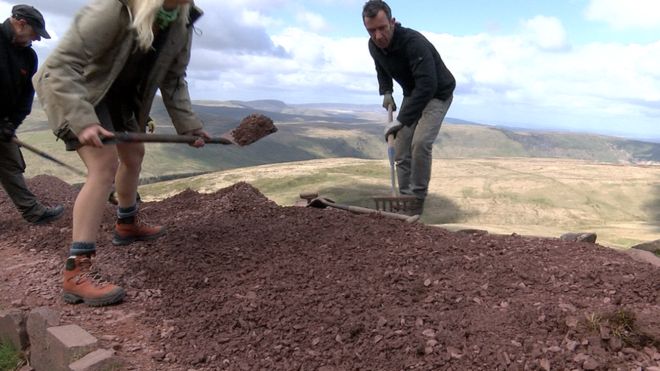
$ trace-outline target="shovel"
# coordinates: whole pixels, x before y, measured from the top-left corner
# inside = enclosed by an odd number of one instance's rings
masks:
[[[414,223],[419,220],[420,216],[418,215],[409,216],[395,213],[356,206],[340,204],[335,203],[334,201],[323,197],[318,197],[318,193],[312,192],[304,192],[300,194],[301,199],[306,199],[308,203],[306,207],[321,208],[325,208],[330,207],[348,211],[351,212],[361,214],[370,214],[381,215],[390,218],[402,220],[408,223]]]
[[[223,134],[219,137],[213,137],[205,140],[205,143],[212,144],[234,145],[243,146],[251,144],[264,137],[276,132],[278,130],[271,119],[266,116],[258,114],[252,114],[243,118],[239,126],[231,131]],[[103,138],[103,144],[130,143],[186,143],[191,144],[201,138],[199,136],[191,135],[165,134],[152,134],[129,132],[115,132],[113,137]]]

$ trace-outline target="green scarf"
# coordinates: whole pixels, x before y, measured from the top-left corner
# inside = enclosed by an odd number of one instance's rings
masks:
[[[158,12],[156,18],[156,23],[160,29],[165,29],[173,22],[177,19],[179,13],[179,9],[178,7],[172,10],[166,10],[161,7]]]

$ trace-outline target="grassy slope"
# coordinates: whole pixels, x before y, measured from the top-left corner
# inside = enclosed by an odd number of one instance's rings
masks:
[[[549,236],[558,236],[566,232],[589,231],[598,233],[600,243],[615,247],[625,247],[644,241],[660,239],[659,198],[660,167],[627,166],[589,163],[584,161],[517,158],[505,159],[443,159],[434,163],[434,176],[423,221],[430,224],[444,225],[451,228],[468,227],[482,228],[497,233],[513,233]],[[239,181],[248,181],[270,198],[282,205],[294,205],[301,191],[317,191],[322,195],[343,203],[372,207],[371,196],[388,193],[388,167],[385,161],[350,159],[328,159],[233,170],[186,179],[143,186],[140,191],[146,199],[162,199],[188,188],[204,192],[211,192]]]

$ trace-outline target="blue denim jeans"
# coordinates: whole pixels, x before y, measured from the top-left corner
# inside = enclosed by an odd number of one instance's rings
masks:
[[[453,95],[446,100],[432,99],[424,109],[421,118],[411,126],[405,126],[397,132],[395,143],[395,158],[399,188],[399,192],[403,195],[413,195],[423,201],[427,195],[429,182],[431,177],[432,161],[432,147],[453,99]],[[404,107],[408,98],[404,98],[401,106]]]

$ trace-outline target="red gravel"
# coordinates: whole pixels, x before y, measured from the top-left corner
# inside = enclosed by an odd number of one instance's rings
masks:
[[[97,336],[110,333],[121,337],[120,354],[139,370],[465,370],[618,369],[627,370],[660,366],[660,270],[648,264],[641,264],[620,253],[598,245],[539,238],[458,233],[371,216],[359,216],[332,209],[279,207],[248,184],[240,183],[209,195],[188,191],[161,202],[143,204],[142,211],[151,220],[167,225],[169,234],[158,240],[120,248],[110,246],[113,209],[108,205],[98,253],[99,268],[108,277],[127,288],[129,295],[124,305],[99,310],[63,304],[58,295],[59,268],[45,269],[42,287],[26,287],[40,272],[21,278],[3,272],[1,297],[12,298],[21,295],[24,306],[49,305],[63,309],[65,320],[78,321]],[[57,179],[43,176],[29,182],[46,201],[64,201],[68,213],[53,225],[39,228],[27,225],[0,192],[0,256],[14,254],[64,257],[70,241],[71,209],[76,190]],[[102,317],[119,310],[137,314],[125,328]]]
[[[277,131],[278,130],[274,125],[273,120],[266,116],[261,114],[251,114],[242,119],[238,127],[232,131],[231,135],[236,142],[241,146],[245,146],[255,142],[260,139]]]

